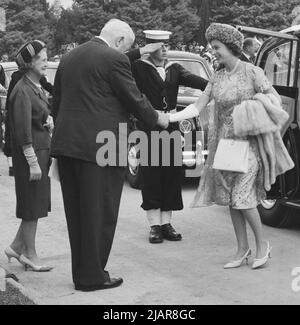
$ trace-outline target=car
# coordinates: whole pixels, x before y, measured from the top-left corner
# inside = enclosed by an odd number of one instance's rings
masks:
[[[199,162],[199,157],[207,157],[207,137],[208,129],[209,109],[207,109],[202,112],[200,117],[182,121],[179,124],[179,129],[182,135],[186,137],[190,134],[192,138],[191,144],[184,146],[182,154],[182,162],[183,168],[187,177],[200,177],[203,166],[203,161]],[[212,68],[207,61],[199,55],[192,53],[180,51],[168,51],[168,62],[176,62],[192,73],[208,80],[209,80],[212,74]],[[127,179],[131,187],[139,189],[141,180],[140,173],[140,167],[139,163],[138,150],[136,150],[136,143],[128,143],[128,156]],[[176,111],[180,111],[190,104],[194,103],[199,98],[203,91],[197,89],[193,89],[188,87],[180,86],[177,101]],[[196,132],[201,135],[200,140],[196,138]],[[135,130],[137,125],[134,125],[131,130]]]
[[[284,126],[282,130],[282,136],[286,147],[295,164],[295,168],[282,175],[279,176],[272,188],[267,194],[267,200],[262,201],[259,210],[263,223],[275,227],[284,227],[299,221],[300,197],[300,102],[299,98],[300,78],[300,25],[296,25],[282,31],[278,32],[243,26],[236,26],[239,30],[259,36],[267,38],[262,45],[258,53],[255,64],[263,69],[266,75],[282,98],[283,108],[288,112],[290,117],[288,121]]]
[[[4,70],[6,79],[5,84],[5,88],[8,89],[12,74],[18,70],[18,65],[14,62],[2,62],[4,63],[0,63],[2,66]],[[47,75],[47,80],[52,84],[54,84],[54,80],[58,65],[58,62],[48,62]],[[4,110],[5,108],[6,96],[2,95],[1,98],[1,110]]]

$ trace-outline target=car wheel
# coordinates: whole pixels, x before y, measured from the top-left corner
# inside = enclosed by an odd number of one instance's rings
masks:
[[[128,148],[128,159],[127,176],[127,180],[131,187],[136,189],[140,189],[140,178],[141,180],[140,171],[140,167],[139,162],[137,157],[137,153],[134,144],[130,144]]]
[[[258,208],[262,222],[266,225],[278,228],[287,227],[294,223],[293,222],[294,220],[292,210],[288,207],[283,205],[280,201],[281,200],[265,200],[261,202],[261,204]]]

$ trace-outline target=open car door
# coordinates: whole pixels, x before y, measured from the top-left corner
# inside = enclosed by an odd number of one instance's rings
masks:
[[[250,27],[236,26],[240,31],[262,36],[270,36],[262,45],[257,56],[255,64],[263,69],[266,75],[282,98],[283,107],[288,113],[290,117],[288,121],[282,129],[282,136],[286,147],[295,164],[295,168],[278,177],[270,192],[267,193],[269,199],[261,203],[260,211],[264,223],[274,226],[282,226],[286,224],[290,211],[288,206],[300,207],[300,144],[299,93],[300,79],[299,69],[300,47],[300,26],[283,32],[276,32]]]

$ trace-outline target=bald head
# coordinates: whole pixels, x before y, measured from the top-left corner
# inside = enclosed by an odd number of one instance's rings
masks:
[[[131,28],[127,23],[118,19],[112,19],[106,23],[101,32],[100,36],[106,40],[110,45],[113,48],[121,52],[125,52],[130,49],[130,48],[133,44],[135,40],[135,36],[132,29]]]

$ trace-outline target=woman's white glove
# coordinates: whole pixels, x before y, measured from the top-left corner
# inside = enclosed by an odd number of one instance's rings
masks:
[[[23,148],[23,152],[29,166],[30,172],[30,176],[29,180],[32,181],[36,181],[41,180],[42,176],[42,172],[39,165],[37,157],[32,146],[24,146]]]
[[[30,181],[37,181],[41,180],[42,176],[42,172],[38,163],[35,164],[30,166]]]
[[[199,111],[195,105],[194,104],[190,104],[183,110],[179,112],[172,114],[170,114],[170,123],[176,122],[195,117],[199,115]]]

